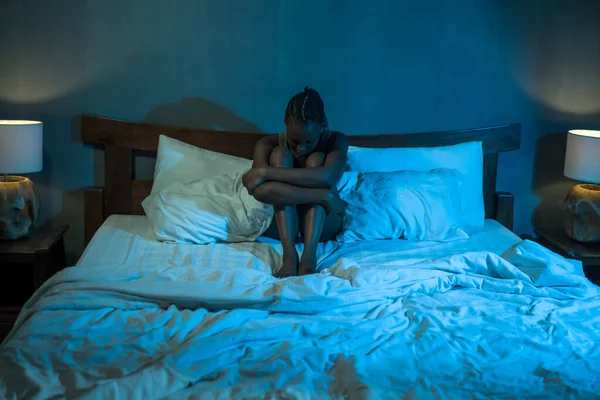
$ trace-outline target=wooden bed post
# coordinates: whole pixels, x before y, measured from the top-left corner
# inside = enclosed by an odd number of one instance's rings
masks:
[[[105,149],[105,218],[115,214],[132,214],[132,167],[133,163],[132,156],[132,150],[128,148],[109,145]]]
[[[495,218],[496,212],[496,180],[498,165],[498,153],[488,154],[484,155],[483,166],[483,192],[486,218]]]
[[[87,245],[105,220],[104,213],[104,192],[102,188],[98,187],[91,187],[84,190],[84,245],[87,246]]]
[[[513,231],[514,217],[514,197],[512,193],[506,192],[497,192],[495,198],[496,196],[496,213],[494,217],[497,221],[504,225],[509,230]]]

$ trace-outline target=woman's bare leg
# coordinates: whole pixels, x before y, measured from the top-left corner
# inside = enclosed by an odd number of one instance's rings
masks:
[[[304,214],[302,219],[303,225],[302,230],[304,242],[304,249],[298,270],[298,275],[314,273],[317,265],[317,247],[319,242],[329,240],[337,234],[341,229],[343,218],[339,210],[331,210],[327,216],[324,207],[318,204],[313,204],[304,207]],[[310,168],[321,167],[324,163],[325,157],[323,153],[312,153],[307,160],[306,167]]]
[[[297,275],[297,271],[299,260],[295,246],[298,235],[298,219],[296,207],[292,205],[286,205],[282,206],[274,206],[275,214],[275,223],[265,232],[265,236],[281,240],[283,249],[283,262],[281,268],[273,274],[279,278]],[[270,166],[284,168],[293,168],[294,164],[293,156],[288,149],[278,147],[273,150],[270,159]]]

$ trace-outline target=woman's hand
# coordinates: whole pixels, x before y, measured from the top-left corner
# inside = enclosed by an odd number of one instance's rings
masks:
[[[242,182],[243,184],[251,195],[256,188],[266,182],[266,168],[262,167],[256,167],[258,168],[253,168],[248,171],[242,178]]]

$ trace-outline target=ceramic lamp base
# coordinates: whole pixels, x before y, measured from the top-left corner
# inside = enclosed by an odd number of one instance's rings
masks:
[[[40,207],[39,194],[32,181],[27,178],[18,176],[2,176],[0,179],[0,240],[13,240],[22,238],[27,236],[34,225],[38,217]]]
[[[566,232],[570,237],[578,241],[588,243],[593,243],[600,242],[600,185],[586,184],[582,184],[574,187],[567,197],[564,204],[563,211],[563,221]]]

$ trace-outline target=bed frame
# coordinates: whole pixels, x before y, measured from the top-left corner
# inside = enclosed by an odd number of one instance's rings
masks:
[[[254,143],[267,134],[218,131],[130,122],[85,115],[82,119],[82,139],[84,143],[105,148],[105,187],[85,188],[84,205],[85,210],[84,229],[86,245],[107,217],[114,214],[128,214],[145,215],[140,202],[151,192],[152,180],[135,180],[133,150],[157,152],[159,137],[162,134],[205,149],[251,159],[253,155]],[[482,141],[484,154],[483,188],[486,217],[495,219],[512,231],[514,199],[510,193],[496,191],[496,179],[499,153],[516,150],[520,147],[520,124],[503,125],[463,130],[408,134],[366,135],[349,135],[350,144],[354,146],[379,148],[394,147],[429,147],[455,144],[472,141]]]

